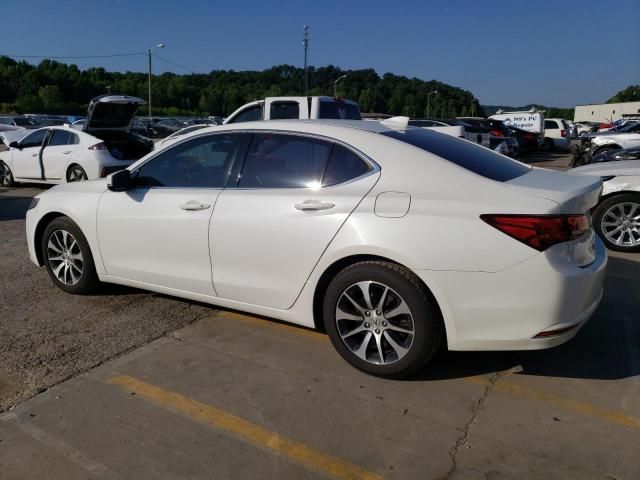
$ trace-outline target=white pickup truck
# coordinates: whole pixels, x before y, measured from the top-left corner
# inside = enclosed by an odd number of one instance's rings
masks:
[[[224,124],[263,120],[292,119],[343,119],[362,120],[358,105],[355,101],[325,96],[303,96],[301,97],[268,97],[263,100],[256,101],[245,104],[232,113],[224,122]]]

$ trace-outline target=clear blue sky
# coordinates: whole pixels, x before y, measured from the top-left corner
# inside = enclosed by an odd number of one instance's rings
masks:
[[[373,67],[379,74],[390,72],[426,80],[435,79],[470,90],[485,104],[514,105],[533,103],[560,106],[602,102],[629,84],[640,84],[640,0],[527,1],[523,0],[369,1],[324,0],[314,1],[173,0],[2,0],[3,23],[0,33],[0,54],[37,55],[95,55],[143,51],[161,41],[167,45],[158,54],[200,73],[216,69],[255,70],[286,63],[302,66],[301,26],[311,25],[310,64],[318,66],[333,64],[348,69]],[[84,68],[98,65],[110,70],[146,71],[145,56],[104,59],[64,60]],[[159,59],[154,63],[154,71],[186,72]]]

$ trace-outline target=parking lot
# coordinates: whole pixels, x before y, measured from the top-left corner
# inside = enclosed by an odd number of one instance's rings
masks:
[[[640,294],[640,255],[610,254],[604,299],[595,315],[572,341],[553,350],[529,352],[440,352],[420,376],[409,381],[385,381],[359,372],[340,359],[324,334],[287,324],[123,287],[106,287],[99,296],[73,297],[57,289],[42,270],[29,263],[24,232],[24,215],[31,198],[43,189],[32,185],[0,190],[0,237],[3,247],[0,272],[0,445],[1,479],[43,478],[318,478],[503,479],[507,478],[640,479]],[[529,160],[536,165],[564,170],[570,158],[560,154],[540,154]]]

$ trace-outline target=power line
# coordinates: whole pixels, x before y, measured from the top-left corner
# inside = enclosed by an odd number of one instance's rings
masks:
[[[105,58],[122,57],[129,56],[146,55],[146,52],[137,52],[133,53],[125,53],[102,55],[97,55],[75,56],[62,56],[40,55],[26,55],[4,54],[0,54],[0,56],[5,56],[15,58],[30,58],[53,59],[82,59],[101,58]]]
[[[163,61],[172,65],[183,69],[192,73],[198,73],[192,69],[176,63],[161,56],[156,53],[153,53],[153,55]]]

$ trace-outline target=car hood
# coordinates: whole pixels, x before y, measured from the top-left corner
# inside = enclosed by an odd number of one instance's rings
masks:
[[[93,98],[89,105],[87,117],[82,129],[89,133],[93,130],[129,130],[138,108],[147,102],[137,97],[121,95],[103,95],[98,97]]]
[[[615,161],[591,164],[586,165],[574,168],[568,171],[568,173],[584,175],[603,176],[636,176],[640,175],[640,160],[625,160],[621,161]]]

